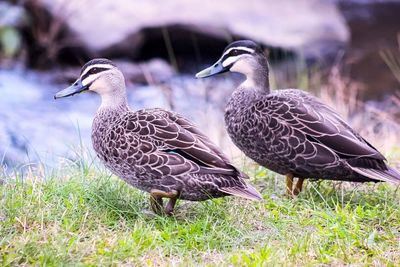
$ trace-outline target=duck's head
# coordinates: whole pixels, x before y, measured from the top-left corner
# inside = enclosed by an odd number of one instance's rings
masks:
[[[203,78],[226,72],[228,71],[241,73],[247,75],[252,72],[259,67],[260,63],[260,59],[263,60],[265,56],[261,47],[254,42],[249,40],[242,40],[233,42],[226,47],[222,55],[218,61],[211,66],[197,73],[196,76],[198,78]]]
[[[107,59],[100,59],[94,59],[86,63],[82,68],[79,78],[69,87],[58,92],[54,97],[56,99],[70,96],[86,91],[92,91],[97,93],[102,96],[103,99],[108,96],[125,94],[125,82],[124,77],[122,73],[113,62]]]
[[[208,77],[229,71],[244,74],[246,79],[239,88],[246,88],[257,89],[265,92],[269,92],[269,87],[268,74],[269,72],[267,59],[261,47],[254,42],[249,40],[240,40],[232,43],[227,46],[219,60],[211,66],[195,74],[197,78],[203,78]]]

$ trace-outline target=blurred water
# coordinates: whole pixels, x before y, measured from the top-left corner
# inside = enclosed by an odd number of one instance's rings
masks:
[[[71,98],[62,99],[54,101],[53,94],[68,85],[59,85],[49,84],[48,79],[34,72],[0,70],[0,156],[3,162],[12,165],[23,162],[40,161],[52,164],[57,161],[59,157],[71,157],[72,149],[70,148],[79,144],[81,137],[84,144],[90,144],[90,132],[92,120],[100,101],[99,97],[91,93],[82,94]],[[129,93],[130,100],[136,106],[146,105],[146,100],[151,99],[156,106],[163,106],[163,97],[155,89],[149,88],[138,89],[139,93],[134,97]]]
[[[32,71],[10,70],[0,70],[0,163],[15,166],[22,163],[40,161],[50,166],[54,166],[62,158],[74,158],[81,141],[85,147],[91,148],[90,136],[92,119],[100,102],[100,97],[92,93],[85,93],[71,97],[57,100],[53,99],[54,94],[69,84],[51,84],[50,79],[51,73],[40,73]],[[229,92],[233,85],[230,79],[217,79],[218,89],[209,90],[210,81],[197,80],[190,76],[178,76],[169,81],[166,85],[131,86],[127,88],[129,101],[131,108],[135,109],[159,107],[174,110],[190,118],[198,124],[203,125],[207,124],[207,113],[215,116],[217,112],[221,112],[222,102]],[[220,114],[217,119],[222,122],[222,114]]]

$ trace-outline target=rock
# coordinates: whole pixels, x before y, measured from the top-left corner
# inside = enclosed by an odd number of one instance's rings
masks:
[[[252,39],[266,45],[279,47],[300,52],[307,56],[316,57],[320,56],[326,51],[334,50],[346,44],[349,38],[349,33],[344,20],[334,4],[329,1],[315,0],[311,1],[305,0],[295,1],[285,0],[281,1],[265,0],[233,1],[227,0],[195,0],[191,1],[181,0],[160,1],[156,0],[141,1],[137,0],[100,0],[95,2],[75,0],[68,1],[62,0],[41,0],[53,16],[63,17],[70,28],[90,51],[97,52],[106,51],[111,47],[118,47],[135,54],[147,40],[145,29],[158,28],[162,30],[162,39],[157,41],[159,46],[166,46],[168,42],[168,27],[182,25],[192,33],[199,33],[216,38],[227,41],[233,36]],[[185,35],[185,42],[195,43],[191,35]]]

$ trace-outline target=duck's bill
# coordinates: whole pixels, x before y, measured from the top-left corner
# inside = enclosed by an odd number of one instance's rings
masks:
[[[88,86],[85,86],[83,85],[81,80],[79,79],[69,87],[58,92],[54,97],[54,99],[56,99],[71,96],[82,92],[88,89]]]
[[[223,66],[220,61],[218,61],[213,65],[201,71],[196,74],[196,78],[203,78],[208,77],[222,73],[226,72],[230,69],[227,67],[223,67]]]

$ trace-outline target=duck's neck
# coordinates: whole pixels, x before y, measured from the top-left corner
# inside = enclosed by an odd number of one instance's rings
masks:
[[[96,115],[94,118],[92,126],[92,139],[96,152],[99,148],[96,146],[101,142],[97,139],[102,138],[102,136],[107,128],[112,126],[115,121],[116,121],[129,110],[128,104],[127,103],[127,99],[125,94],[120,95],[116,94],[109,95],[103,94],[101,96],[102,102],[100,106],[97,111]]]
[[[267,59],[264,57],[260,57],[246,65],[245,62],[238,66],[236,64],[241,62],[236,63],[232,68],[240,69],[240,72],[246,76],[246,80],[238,86],[232,94],[227,104],[226,108],[227,116],[243,112],[243,111],[248,109],[248,107],[252,106],[254,102],[258,100],[264,96],[270,94],[269,79],[269,72]]]
[[[238,88],[245,90],[251,90],[261,94],[270,94],[269,77],[269,73],[268,60],[263,56],[259,56],[261,57],[256,58],[252,61],[241,61],[237,62],[233,67],[232,65],[231,71],[236,71],[245,75],[246,79]]]
[[[105,94],[101,95],[101,101],[102,101],[98,111],[121,111],[128,110],[129,108],[127,98],[125,91],[121,92],[114,92],[107,94]]]

